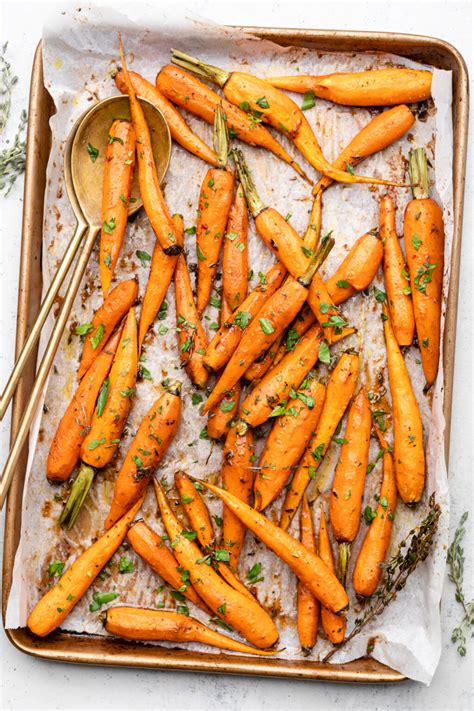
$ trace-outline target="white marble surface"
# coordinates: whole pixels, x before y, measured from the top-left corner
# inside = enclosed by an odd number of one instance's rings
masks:
[[[19,711],[30,709],[167,709],[200,711],[208,708],[281,711],[348,708],[380,711],[393,708],[436,711],[472,710],[474,644],[470,644],[467,657],[461,660],[450,640],[450,632],[460,618],[460,607],[454,602],[453,587],[447,580],[442,602],[443,650],[440,664],[430,688],[409,681],[397,686],[340,685],[310,682],[122,669],[93,668],[49,663],[27,657],[11,646],[4,634],[0,634],[1,679],[2,683],[1,708]],[[222,23],[292,27],[396,31],[441,37],[456,46],[470,65],[472,34],[472,3],[449,0],[442,2],[361,1],[320,3],[315,0],[241,0],[238,4],[224,0],[202,0],[198,3],[173,0],[178,5]],[[471,150],[467,173],[460,293],[450,462],[449,466],[452,501],[452,526],[454,530],[462,512],[469,507],[474,517],[472,463],[473,456],[472,329],[473,285],[472,212],[473,174]],[[19,80],[14,95],[12,113],[7,132],[9,138],[13,135],[21,110],[27,106],[29,77],[34,50],[50,14],[60,12],[64,2],[4,2],[0,3],[1,42],[9,41],[8,57]],[[0,280],[1,294],[0,329],[2,344],[0,351],[0,384],[4,383],[12,363],[14,348],[23,182],[19,181],[8,198],[0,198]],[[473,537],[470,525],[466,540],[466,594],[473,595]],[[0,428],[1,461],[5,461],[9,424],[7,418]],[[148,0],[159,9],[164,0]]]

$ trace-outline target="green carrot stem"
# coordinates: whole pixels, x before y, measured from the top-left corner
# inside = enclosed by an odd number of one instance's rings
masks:
[[[59,520],[61,526],[65,525],[69,530],[73,527],[80,510],[88,493],[95,475],[95,470],[82,462],[79,472],[71,488],[71,491]]]
[[[329,254],[335,244],[335,240],[332,237],[323,241],[318,248],[316,254],[312,257],[308,268],[304,274],[298,278],[298,282],[304,286],[308,287],[315,275]]]
[[[204,78],[212,81],[222,88],[231,76],[231,73],[223,70],[218,67],[206,63],[185,53],[175,49],[171,49],[172,60],[175,64],[195,73]]]
[[[425,148],[421,147],[410,151],[409,158],[409,173],[413,197],[416,199],[425,199],[429,198],[429,188],[428,165]]]
[[[241,150],[233,147],[231,153],[234,160],[241,184],[246,198],[247,204],[252,215],[255,219],[265,208],[265,207],[258,194],[249,169],[244,158],[244,156]]]

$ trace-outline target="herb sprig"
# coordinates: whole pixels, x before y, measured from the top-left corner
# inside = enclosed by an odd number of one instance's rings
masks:
[[[461,657],[466,655],[466,633],[471,629],[471,637],[474,636],[474,599],[469,602],[466,602],[462,588],[463,587],[464,567],[464,550],[462,546],[462,542],[465,534],[465,529],[464,525],[468,516],[467,510],[461,517],[452,542],[448,550],[447,561],[449,568],[448,579],[455,584],[455,599],[461,606],[464,612],[464,616],[458,626],[453,629],[451,637],[451,641],[458,644],[457,650]]]

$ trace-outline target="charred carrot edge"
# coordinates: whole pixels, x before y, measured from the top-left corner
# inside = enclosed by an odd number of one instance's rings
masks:
[[[413,340],[415,325],[412,300],[410,294],[409,276],[396,231],[395,224],[395,211],[392,198],[387,195],[380,200],[380,233],[383,244],[383,266],[385,287],[387,295],[387,302],[393,330],[399,346],[409,346]]]
[[[152,609],[119,606],[108,609],[106,613],[105,627],[109,633],[126,639],[137,640],[183,642],[195,642],[243,654],[251,654],[261,656],[273,656],[277,651],[265,651],[252,647],[221,634],[211,629],[192,617],[172,611],[160,611]]]
[[[183,536],[183,528],[173,512],[159,483],[154,479],[155,490],[159,507],[167,533],[173,543],[173,551],[181,566],[189,572],[189,578],[197,593],[214,613],[229,624],[252,644],[260,648],[269,648],[278,640],[278,630],[270,617],[254,598],[248,597],[228,584],[221,577],[210,565],[206,565],[199,549],[194,542]]]
[[[90,587],[99,573],[123,541],[127,533],[129,526],[142,505],[142,498],[117,522],[113,528],[105,533],[92,545],[83,552],[63,574],[56,584],[40,599],[31,612],[27,621],[27,625],[33,634],[44,637],[60,626],[65,619]]]
[[[425,459],[423,437],[423,427],[420,412],[405,363],[393,332],[386,308],[384,308],[384,329],[386,345],[389,381],[392,400],[394,435],[394,446],[393,455],[397,488],[401,498],[409,506],[415,506],[420,500],[423,492],[425,481]]]
[[[305,491],[311,479],[315,478],[319,466],[328,448],[337,426],[343,415],[355,390],[359,367],[359,359],[357,355],[350,353],[343,353],[338,363],[332,372],[327,385],[326,396],[320,418],[315,432],[287,491],[281,514],[280,526],[284,531],[288,528],[298,508]]]
[[[152,147],[150,133],[142,108],[138,100],[131,80],[129,76],[122,44],[120,33],[118,33],[119,45],[123,75],[130,102],[131,116],[135,131],[137,143],[141,149],[137,151],[138,181],[144,208],[156,237],[160,243],[163,250],[167,255],[175,255],[180,254],[183,248],[183,242],[179,240],[159,184]]]
[[[133,309],[131,309],[125,322],[120,343],[116,351],[109,376],[109,389],[107,399],[101,412],[95,412],[92,419],[90,430],[82,442],[80,457],[85,463],[97,468],[103,467],[110,462],[118,446],[121,434],[131,406],[131,400],[135,392],[138,362],[137,343],[137,324]]]
[[[122,329],[120,329],[113,335],[99,355],[94,361],[80,382],[67,409],[61,419],[51,444],[47,461],[47,479],[53,482],[65,481],[70,475],[78,462],[82,443],[91,425],[92,418],[97,399],[103,386],[105,395],[108,390],[108,381],[106,382],[121,335]]]
[[[341,615],[337,615],[333,612],[322,606],[321,613],[321,620],[324,632],[329,640],[334,644],[340,644],[344,640],[346,624],[345,617]],[[318,541],[318,549],[319,555],[323,561],[334,574],[335,571],[334,560],[325,519],[324,509],[321,504],[320,511],[320,525]]]
[[[136,300],[138,292],[138,284],[135,278],[121,282],[111,290],[103,304],[96,311],[90,323],[89,331],[86,336],[76,379],[80,380],[104,347],[117,324],[127,315]]]
[[[171,102],[159,92],[157,88],[137,73],[129,71],[129,76],[137,95],[145,99],[161,111],[168,125],[173,140],[195,156],[214,166],[217,166],[217,158],[213,150],[197,135],[193,132],[179,112]],[[128,93],[126,83],[123,76],[123,72],[119,71],[115,77],[115,82],[119,90],[123,93]]]
[[[230,208],[224,242],[222,270],[223,271],[222,294],[232,311],[238,308],[247,295],[248,283],[248,218],[246,200],[241,185],[237,184],[236,192]]]
[[[102,225],[100,241],[99,270],[103,293],[106,298],[123,242],[128,218],[129,204],[135,161],[135,132],[131,123],[121,119],[115,119],[109,131],[109,139],[106,148],[103,178],[102,197]]]
[[[168,385],[168,389],[156,400],[139,425],[137,432],[129,448],[115,482],[111,506],[105,522],[106,529],[110,528],[123,514],[144,492],[154,471],[172,442],[179,427],[182,406],[180,393],[181,389],[181,383],[174,381]]]
[[[326,287],[329,294],[335,304],[339,304],[351,297],[355,292],[364,290],[371,284],[382,261],[383,253],[383,246],[376,231],[371,231],[360,237],[354,244],[349,252],[332,277],[326,281]]]
[[[297,590],[297,627],[298,635],[301,647],[304,653],[308,654],[314,646],[316,642],[320,610],[320,603],[316,600],[311,592],[305,587],[301,581],[298,581]],[[316,547],[314,537],[314,530],[311,512],[306,497],[304,497],[301,510],[300,523],[300,539],[303,546],[312,553],[316,553]]]

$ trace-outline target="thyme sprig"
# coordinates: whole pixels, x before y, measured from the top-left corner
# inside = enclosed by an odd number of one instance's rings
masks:
[[[421,523],[410,531],[406,537],[399,544],[396,554],[391,558],[386,566],[380,586],[364,609],[363,616],[355,620],[354,627],[342,644],[333,648],[321,661],[326,662],[346,644],[362,631],[368,623],[383,612],[405,586],[409,577],[421,562],[427,558],[430,552],[436,536],[441,510],[440,506],[436,503],[434,493],[429,500],[429,511]]]
[[[472,638],[474,635],[474,599],[469,602],[466,602],[462,588],[463,587],[464,567],[464,550],[462,546],[462,542],[465,534],[465,529],[464,525],[468,516],[467,510],[462,516],[455,532],[453,540],[448,550],[447,561],[450,571],[448,575],[449,580],[455,584],[455,599],[461,606],[464,612],[464,616],[458,626],[454,628],[451,637],[452,643],[459,643],[457,649],[461,657],[466,655],[466,634],[470,629]]]
[[[11,65],[6,61],[5,56],[8,44],[7,42],[0,48],[0,133],[4,130],[10,113],[12,92],[14,85],[18,82],[18,77],[13,75],[11,71]]]
[[[24,135],[28,116],[24,110],[21,115],[18,129],[12,144],[6,140],[6,146],[0,149],[0,193],[4,192],[5,197],[10,192],[16,180],[24,171],[26,156],[26,143]],[[5,59],[7,44],[4,44],[0,51],[0,134],[6,126],[10,114],[12,90],[18,79],[17,77],[12,75],[10,64]]]

